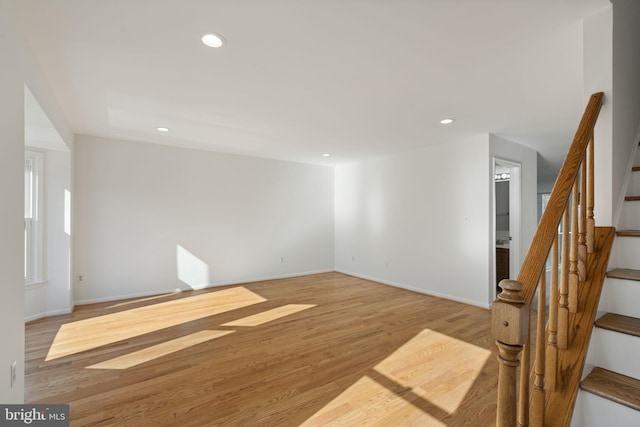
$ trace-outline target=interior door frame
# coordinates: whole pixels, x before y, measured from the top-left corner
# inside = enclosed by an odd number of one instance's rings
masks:
[[[495,243],[496,239],[496,208],[495,175],[497,166],[507,167],[510,173],[509,196],[509,231],[511,240],[509,250],[509,279],[516,280],[522,263],[521,246],[522,225],[521,221],[522,199],[522,187],[521,162],[506,159],[499,157],[494,157],[493,162],[493,167],[491,191],[492,197],[492,243],[493,249],[491,259],[493,260],[491,269],[492,273],[490,296],[492,294],[494,300],[497,294],[496,271]]]

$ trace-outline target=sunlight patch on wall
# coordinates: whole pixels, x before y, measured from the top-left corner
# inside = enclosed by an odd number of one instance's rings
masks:
[[[266,299],[244,287],[236,287],[228,289],[156,304],[78,321],[65,324],[60,327],[46,357],[46,361],[85,351],[166,328],[267,301]]]
[[[86,367],[89,369],[109,369],[120,370],[125,369],[156,359],[184,349],[233,333],[235,331],[229,330],[224,331],[220,330],[204,330],[150,347],[118,357],[96,364]]]
[[[210,272],[208,264],[180,245],[176,245],[177,267],[178,279],[189,286],[194,289],[206,287],[210,284]]]
[[[289,304],[269,310],[224,324],[221,326],[257,326],[289,315],[317,306],[314,304]]]

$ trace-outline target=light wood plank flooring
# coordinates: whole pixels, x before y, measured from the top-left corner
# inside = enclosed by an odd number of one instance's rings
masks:
[[[373,425],[396,426],[494,426],[498,362],[487,310],[395,288],[337,273],[313,275],[77,307],[73,314],[34,321],[26,325],[26,403],[70,403],[72,425],[178,426],[351,426]]]

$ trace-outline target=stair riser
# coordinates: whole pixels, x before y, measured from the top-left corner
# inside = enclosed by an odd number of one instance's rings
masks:
[[[613,247],[612,254],[613,259],[609,267],[614,267],[640,270],[640,237],[634,237],[616,236]],[[614,261],[616,265],[612,265]]]
[[[585,391],[580,390],[578,394],[571,424],[572,427],[592,427],[615,426],[640,426],[640,412]]]
[[[632,172],[629,181],[628,188],[626,194],[629,195],[640,195],[640,171],[635,171],[637,172]]]
[[[626,201],[623,206],[619,222],[618,229],[623,230],[627,229],[634,230],[640,230],[640,201]],[[633,174],[636,175],[640,178],[640,171]],[[637,194],[640,194],[640,189],[639,189]]]
[[[587,373],[591,371],[591,367],[598,366],[618,373],[636,378],[640,378],[640,365],[638,362],[638,356],[640,353],[640,337],[633,336],[595,327],[593,330],[590,344],[587,356],[585,371]]]
[[[613,313],[640,318],[640,282],[631,280],[627,280],[607,278],[603,287],[598,310],[600,312],[606,312]]]

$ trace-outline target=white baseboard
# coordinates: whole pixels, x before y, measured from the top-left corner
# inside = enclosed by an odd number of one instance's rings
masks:
[[[71,314],[73,310],[73,307],[66,309],[62,309],[47,311],[45,314],[45,316],[53,316],[67,314]]]
[[[281,275],[247,278],[231,281],[217,282],[212,284],[193,287],[186,289],[178,288],[152,291],[148,292],[119,295],[79,300],[74,301],[74,305],[82,305],[106,302],[135,298],[140,298],[168,293],[179,292],[212,288],[231,285],[239,285],[256,282],[305,276],[315,274],[325,273],[335,271],[332,269],[327,269],[323,270],[319,270],[286,274]]]
[[[235,285],[264,281],[282,279],[288,278],[299,277],[310,275],[333,272],[336,271],[333,269],[327,269],[323,270],[319,270],[304,272],[295,273],[280,275],[265,277],[252,278],[246,279],[240,279],[240,281],[235,281],[219,282],[211,285],[205,286],[202,288],[216,287],[220,286]]]
[[[477,302],[477,301],[470,300],[450,295],[432,291],[427,291],[404,284],[361,274],[347,271],[345,270],[335,270],[337,272],[368,280],[403,289],[408,290],[427,295],[449,300],[487,309],[490,309],[490,305]]]
[[[30,316],[26,316],[25,319],[25,323],[28,322],[40,319],[46,317],[46,314],[44,313],[39,313]]]
[[[130,294],[118,295],[106,297],[78,300],[73,303],[71,308],[67,309],[50,311],[29,316],[25,318],[25,322],[31,321],[46,317],[71,313],[76,305],[82,305],[114,301],[135,298],[140,298],[170,293],[204,289],[232,285],[239,285],[256,282],[281,279],[291,278],[323,273],[336,272],[372,281],[402,289],[466,304],[486,309],[490,309],[490,305],[481,303],[447,294],[431,291],[427,291],[404,284],[358,273],[344,270],[325,269],[287,274],[280,275],[248,278],[238,280],[219,282],[190,289],[183,289],[177,288]]]
[[[72,308],[66,309],[53,310],[35,314],[28,316],[25,317],[25,323],[47,317],[50,317],[60,315],[68,314],[72,313],[73,309],[73,306]]]
[[[88,299],[77,300],[74,302],[74,306],[91,304],[116,301],[135,298],[139,298],[171,293],[186,291],[183,289],[175,288],[173,289],[157,290],[146,292],[128,294],[124,294],[105,297],[92,298]]]

